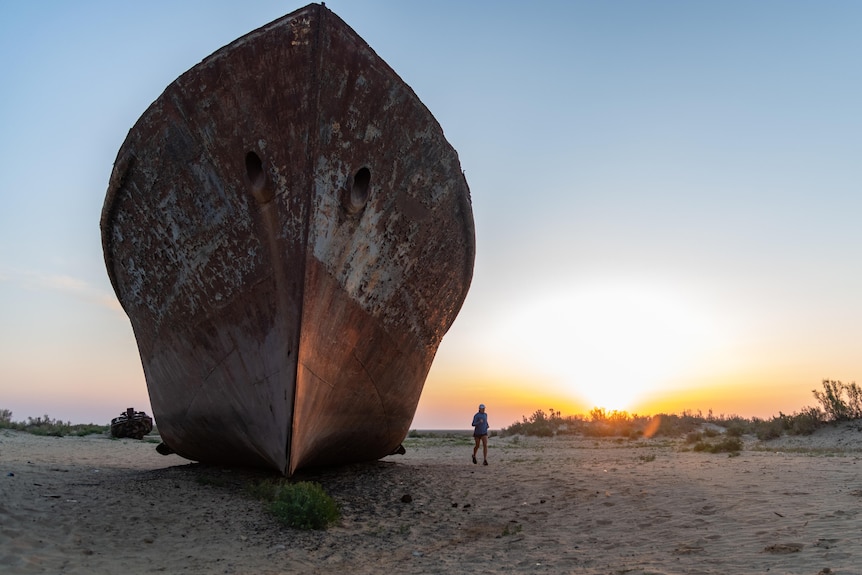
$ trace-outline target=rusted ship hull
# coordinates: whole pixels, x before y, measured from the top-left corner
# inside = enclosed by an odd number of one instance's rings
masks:
[[[118,154],[102,213],[101,228],[106,264],[114,289],[130,320],[136,337],[157,426],[164,442],[183,457],[205,462],[272,467],[287,475],[302,467],[375,459],[392,453],[406,435],[438,345],[459,311],[471,282],[475,245],[469,190],[457,157],[434,118],[412,91],[343,21],[321,5],[309,5],[241,38],[210,56],[174,81],[134,125]]]

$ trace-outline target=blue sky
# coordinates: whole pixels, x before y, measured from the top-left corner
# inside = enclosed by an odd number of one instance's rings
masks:
[[[861,165],[862,5],[854,2],[415,2],[327,2],[414,90],[433,113],[460,156],[471,189],[478,236],[474,283],[461,314],[441,347],[417,413],[415,427],[461,427],[479,401],[488,404],[494,428],[551,405],[569,412],[597,405],[636,411],[699,409],[764,417],[814,404],[810,392],[824,378],[854,381],[862,374]],[[130,324],[116,304],[101,256],[99,216],[114,157],[132,124],[173,79],[228,42],[305,4],[249,0],[245,2],[62,2],[4,3],[0,8],[0,369],[0,408],[11,409],[16,420],[45,414],[76,422],[105,422],[128,406],[150,408]]]

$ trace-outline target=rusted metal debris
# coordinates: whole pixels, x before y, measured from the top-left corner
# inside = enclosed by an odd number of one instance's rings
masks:
[[[289,474],[302,467],[372,460],[396,452],[407,433],[436,350],[464,302],[472,276],[475,242],[469,190],[456,154],[435,119],[406,84],[349,26],[322,5],[310,4],[223,47],[174,81],[137,121],[118,153],[100,221],[107,272],[135,333],[153,409],[165,447],[193,461],[264,466]]]
[[[117,438],[131,438],[140,440],[152,431],[153,427],[153,419],[143,411],[136,411],[130,407],[117,418],[112,419],[110,427],[111,436]]]

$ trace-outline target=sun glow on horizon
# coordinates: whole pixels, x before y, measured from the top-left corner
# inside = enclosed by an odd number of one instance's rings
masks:
[[[613,283],[580,287],[565,294],[556,294],[536,301],[510,319],[501,337],[517,348],[520,361],[557,382],[560,391],[587,404],[610,410],[627,411],[657,392],[681,384],[686,375],[708,368],[710,360],[728,338],[719,318],[672,290],[652,285]]]

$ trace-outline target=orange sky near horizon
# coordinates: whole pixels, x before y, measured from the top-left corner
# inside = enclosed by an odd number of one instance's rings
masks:
[[[657,390],[639,401],[630,402],[621,396],[619,402],[600,405],[579,397],[575,390],[568,394],[556,392],[535,380],[500,374],[483,376],[466,374],[461,378],[432,373],[426,383],[412,427],[416,429],[469,429],[470,420],[480,402],[486,404],[492,429],[503,429],[540,409],[547,413],[553,408],[564,416],[588,414],[595,407],[641,415],[664,413],[700,412],[705,417],[711,412],[714,417],[730,416],[753,417],[768,419],[781,413],[792,414],[810,406],[819,406],[811,391],[821,388],[822,378],[786,383],[727,383],[669,390]]]
[[[684,282],[661,282],[656,279],[630,275],[586,282],[572,281],[568,289],[535,293],[531,300],[522,299],[514,310],[494,315],[470,297],[450,332],[444,337],[424,389],[413,427],[430,429],[459,428],[480,402],[486,404],[493,428],[505,427],[538,410],[556,409],[566,415],[586,414],[595,407],[644,415],[690,411],[716,415],[768,418],[782,413],[790,414],[817,403],[810,391],[820,388],[823,378],[851,381],[856,367],[851,339],[846,346],[823,342],[815,323],[809,331],[785,329],[780,311],[766,322],[769,306],[763,306],[760,315],[710,289],[696,289]],[[810,353],[793,353],[802,348]],[[825,364],[833,371],[822,372]]]

